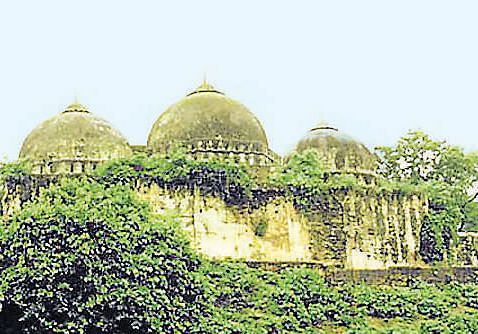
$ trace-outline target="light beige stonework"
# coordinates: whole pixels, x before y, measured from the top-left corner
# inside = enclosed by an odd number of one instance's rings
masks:
[[[350,190],[321,195],[322,206],[316,210],[300,210],[294,207],[292,197],[278,197],[255,209],[242,209],[227,205],[219,198],[211,196],[202,196],[199,191],[170,191],[160,188],[156,185],[147,186],[139,182],[135,186],[140,197],[149,202],[154,213],[159,215],[173,213],[178,218],[185,233],[189,238],[193,247],[211,259],[234,259],[247,261],[282,262],[306,262],[347,269],[385,269],[397,266],[420,266],[424,264],[418,259],[419,233],[427,206],[427,200],[414,195],[401,196],[389,193],[362,192]],[[476,253],[465,256],[471,247],[477,243],[478,237],[470,235],[460,236],[459,254],[455,255],[456,262],[469,266],[478,263]],[[8,221],[8,216],[21,205],[22,187],[18,187],[13,193],[7,193],[3,199],[3,209],[4,221]],[[260,234],[257,230],[259,224],[263,227]]]
[[[416,264],[419,230],[425,201],[413,196],[367,195],[350,191],[337,197],[335,203],[344,211],[337,213],[325,212],[308,213],[295,209],[290,198],[278,198],[257,209],[250,211],[229,207],[219,198],[201,196],[198,191],[192,193],[185,191],[169,192],[154,185],[139,189],[141,197],[151,203],[155,213],[163,214],[169,210],[179,209],[183,227],[190,239],[194,248],[213,259],[239,259],[247,261],[286,262],[314,262],[353,269],[383,269],[393,266],[412,266]],[[265,230],[262,236],[255,234],[255,227],[260,223],[265,224]]]

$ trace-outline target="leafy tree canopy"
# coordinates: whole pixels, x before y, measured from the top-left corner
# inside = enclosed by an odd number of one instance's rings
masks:
[[[341,173],[334,173],[326,166],[325,161],[321,158],[316,149],[309,149],[299,153],[295,152],[287,161],[284,165],[278,168],[269,178],[268,183],[275,186],[289,186],[297,188],[305,188],[313,194],[315,194],[330,188],[356,188],[359,186],[357,180],[354,175]]]
[[[421,231],[430,230],[435,235],[436,245],[439,248],[451,238],[456,241],[456,232],[464,227],[468,221],[468,227],[476,222],[477,210],[473,201],[477,194],[470,194],[470,190],[478,180],[478,156],[474,154],[465,154],[463,150],[444,141],[434,141],[427,134],[417,131],[409,131],[405,137],[400,138],[394,147],[379,147],[375,149],[379,152],[378,173],[385,178],[389,180],[417,185],[426,192],[430,203],[430,210],[427,217],[427,226]],[[433,248],[429,244],[426,248]]]
[[[129,187],[119,185],[101,184],[85,178],[60,180],[59,184],[42,189],[39,196],[26,204],[8,221],[0,225],[0,307],[19,310],[18,332],[35,333],[135,333],[166,332],[191,332],[203,316],[202,289],[195,273],[201,262],[199,257],[190,249],[175,220],[166,216],[155,218],[150,214],[147,205],[139,200]]]
[[[378,172],[386,178],[401,181],[406,181],[417,184],[425,182],[438,183],[443,183],[447,186],[465,192],[469,189],[472,184],[478,180],[478,156],[475,154],[465,154],[460,148],[450,145],[444,141],[433,141],[426,133],[415,131],[411,131],[404,137],[400,138],[395,146],[391,147],[377,147],[376,150],[380,155]]]

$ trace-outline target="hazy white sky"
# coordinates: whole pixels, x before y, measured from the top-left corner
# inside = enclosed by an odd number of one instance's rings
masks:
[[[469,151],[478,149],[478,1],[406,1],[256,1],[119,1],[18,0],[0,2],[0,91],[1,129],[0,154],[15,160],[23,138],[39,123],[59,112],[76,97],[95,114],[109,121],[124,134],[132,144],[145,144],[150,127],[162,111],[200,84],[204,71],[212,85],[247,106],[262,122],[273,150],[282,155],[318,121],[322,115],[341,130],[364,142],[370,148],[379,145],[391,145],[409,129],[421,129],[437,139],[444,139]]]

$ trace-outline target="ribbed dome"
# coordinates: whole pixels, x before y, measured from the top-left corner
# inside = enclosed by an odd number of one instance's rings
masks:
[[[350,136],[339,131],[336,127],[332,126],[322,120],[318,125],[313,128],[299,141],[295,147],[287,156],[288,157],[295,152],[301,152],[308,149],[316,149],[320,155],[324,157],[326,161],[332,169],[345,170],[372,171],[374,168],[374,163],[375,159],[373,155],[364,144],[356,140]]]
[[[125,138],[119,131],[115,129],[106,121],[92,114],[83,106],[75,101],[62,112],[39,124],[24,140],[19,155],[20,159],[42,160],[46,161],[68,159],[72,160],[79,159],[108,160],[106,159],[121,157],[132,152]]]
[[[155,152],[159,150],[164,144],[174,142],[189,142],[195,140],[215,139],[219,138],[223,140],[230,141],[258,142],[267,147],[267,140],[266,135],[258,119],[242,104],[229,98],[223,93],[217,90],[210,84],[204,82],[199,87],[184,98],[171,106],[161,114],[152,127],[148,137],[148,148]]]

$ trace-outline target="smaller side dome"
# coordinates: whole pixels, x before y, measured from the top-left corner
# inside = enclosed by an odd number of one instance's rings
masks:
[[[94,169],[98,163],[114,158],[124,157],[132,152],[129,144],[123,135],[106,121],[90,113],[87,108],[80,104],[76,101],[66,107],[64,111],[40,123],[24,140],[19,155],[19,159],[28,159],[33,163],[33,174],[82,173]]]
[[[369,172],[374,170],[375,162],[375,157],[364,144],[356,140],[350,136],[339,131],[337,127],[331,125],[324,121],[321,121],[306,134],[296,145],[292,151],[287,154],[286,160],[295,152],[299,153],[309,149],[316,149],[319,155],[323,157],[328,166],[331,170],[346,171],[352,171]]]

